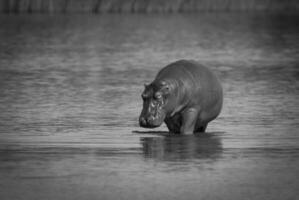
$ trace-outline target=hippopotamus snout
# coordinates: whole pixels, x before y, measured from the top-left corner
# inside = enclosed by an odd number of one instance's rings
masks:
[[[153,116],[143,117],[145,116],[140,116],[139,120],[139,124],[141,127],[148,128],[154,128],[160,125],[159,123],[158,125],[154,117]]]
[[[142,117],[140,117],[139,121],[139,125],[142,127],[146,127],[147,126],[147,122],[146,118]]]

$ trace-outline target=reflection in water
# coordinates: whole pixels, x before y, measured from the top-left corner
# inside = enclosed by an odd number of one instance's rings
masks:
[[[151,158],[164,161],[184,161],[198,159],[215,159],[220,157],[222,152],[222,148],[221,139],[216,135],[212,133],[205,133],[198,135],[179,135],[177,136],[171,135],[164,137],[143,137],[140,139],[142,144],[143,153],[146,158]]]

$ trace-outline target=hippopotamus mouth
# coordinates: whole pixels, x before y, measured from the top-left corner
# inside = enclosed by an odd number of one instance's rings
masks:
[[[151,101],[149,104],[148,109],[144,108],[142,113],[140,116],[139,121],[140,126],[146,128],[154,128],[159,126],[163,123],[165,116],[165,114],[162,108],[162,103],[155,101]],[[144,111],[145,109],[148,111]]]
[[[141,127],[148,128],[154,128],[160,126],[163,122],[165,118],[166,115],[164,110],[163,107],[165,103],[164,99],[160,93],[157,93],[152,96],[152,95],[147,93],[143,93],[142,96],[144,102],[143,103],[143,109],[139,118],[139,123]]]

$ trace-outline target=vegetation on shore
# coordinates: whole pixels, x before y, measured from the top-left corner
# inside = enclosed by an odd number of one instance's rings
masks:
[[[1,0],[0,6],[0,10],[5,13],[161,13],[184,12],[204,12],[223,11],[227,12],[236,11],[284,11],[282,12],[291,11],[295,11],[299,10],[299,0]]]
[[[184,12],[199,12],[222,11],[228,12],[233,11],[294,11],[299,10],[299,0],[1,0],[0,6],[0,10],[5,13],[161,13]]]

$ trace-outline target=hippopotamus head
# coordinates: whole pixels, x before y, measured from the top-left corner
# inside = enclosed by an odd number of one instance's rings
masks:
[[[171,111],[172,104],[173,94],[172,89],[170,84],[165,81],[155,81],[148,85],[145,84],[145,88],[141,96],[143,100],[143,108],[139,118],[139,123],[141,127],[148,128],[154,128],[160,126],[163,122],[165,118]]]

